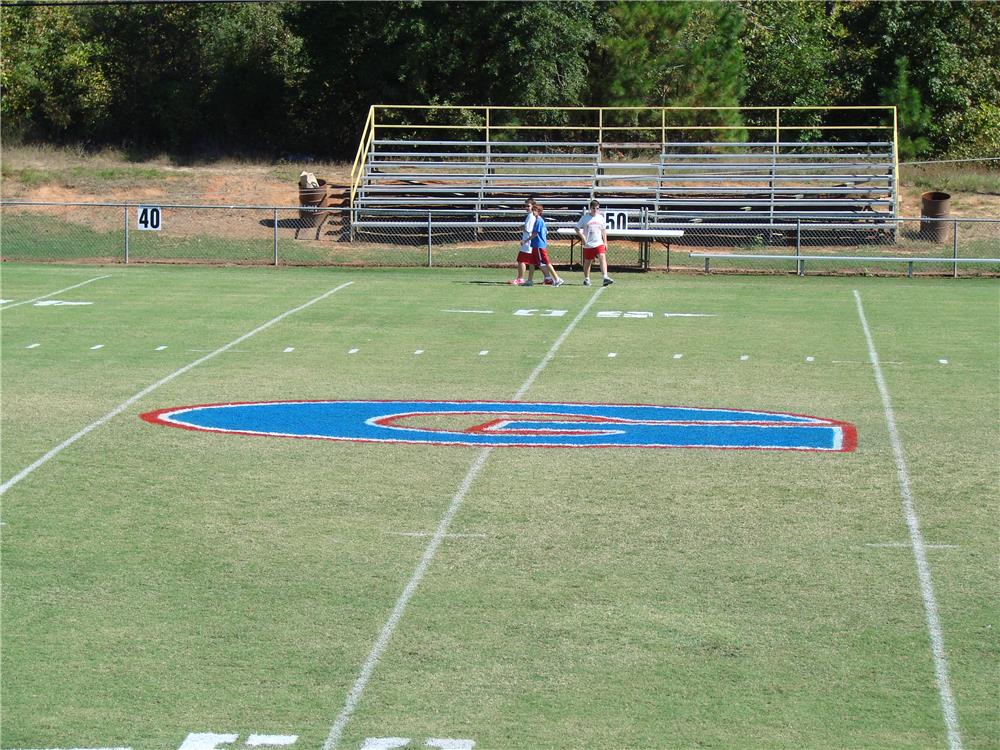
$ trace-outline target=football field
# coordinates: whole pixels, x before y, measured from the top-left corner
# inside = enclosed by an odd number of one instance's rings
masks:
[[[561,287],[512,288],[505,269],[337,269],[3,265],[2,296],[0,748],[160,750],[271,747],[301,749],[484,748],[1000,748],[997,552],[1000,436],[1000,287],[995,279],[785,277],[622,273],[611,287],[583,287],[577,272]]]

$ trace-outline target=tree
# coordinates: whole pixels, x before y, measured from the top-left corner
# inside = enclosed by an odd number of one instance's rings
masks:
[[[615,106],[658,106],[715,107],[738,106],[742,93],[742,51],[738,43],[742,20],[738,7],[733,4],[671,3],[629,2],[613,3],[608,10],[611,26],[602,39],[592,67],[592,101]],[[742,124],[737,113],[722,110],[709,113],[672,113],[671,125],[708,124],[730,126]]]
[[[25,138],[57,141],[66,140],[87,141],[93,139],[110,111],[114,93],[112,83],[105,77],[100,63],[107,54],[101,40],[91,37],[80,23],[81,13],[78,9],[63,7],[12,7],[0,9],[0,48],[4,49],[0,61],[0,86],[3,90],[2,117],[7,137]]]

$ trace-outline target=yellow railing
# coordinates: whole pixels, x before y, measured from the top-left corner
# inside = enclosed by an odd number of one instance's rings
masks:
[[[555,107],[432,105],[394,105],[378,104],[370,107],[351,173],[351,206],[364,174],[364,165],[376,136],[376,130],[478,131],[486,145],[495,142],[497,134],[513,132],[560,131],[577,134],[595,134],[598,149],[615,144],[607,139],[618,133],[647,134],[639,144],[662,145],[667,143],[667,134],[679,131],[716,131],[771,132],[775,142],[781,142],[782,135],[808,131],[885,131],[891,140],[894,168],[894,177],[898,176],[897,134],[898,124],[896,106],[782,106],[732,107]],[[714,113],[739,113],[739,120],[759,119],[757,124],[669,124],[671,116],[684,113]],[[860,121],[848,124],[790,124],[792,112],[857,113]],[[587,117],[590,121],[544,125],[498,121],[498,115],[519,115],[529,113],[536,116],[550,114]],[[476,124],[457,122],[450,124],[421,121],[417,118],[378,117],[382,115],[423,111],[438,117],[447,112],[464,113],[479,120]],[[612,124],[618,115],[658,116],[657,124]],[[773,122],[763,122],[759,115],[773,113]],[[865,113],[874,121],[862,122]]]
[[[373,104],[369,109],[362,135],[354,162],[352,166],[351,175],[350,205],[353,206],[355,195],[364,171],[364,162],[375,136],[375,107]]]

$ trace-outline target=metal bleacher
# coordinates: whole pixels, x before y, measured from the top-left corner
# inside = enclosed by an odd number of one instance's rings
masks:
[[[846,225],[891,229],[898,207],[895,109],[891,108],[847,108],[876,114],[873,122],[824,128],[781,124],[782,109],[774,108],[775,124],[686,127],[665,125],[672,108],[649,110],[660,116],[663,125],[642,127],[608,125],[617,110],[579,107],[571,113],[598,114],[597,124],[568,128],[489,124],[497,108],[461,108],[485,113],[485,125],[430,125],[430,136],[411,118],[404,124],[383,124],[372,107],[352,173],[351,218],[354,233],[386,227],[424,227],[431,216],[436,227],[511,228],[520,226],[523,198],[533,195],[556,220],[574,220],[590,199],[597,198],[606,209],[623,208],[647,226],[811,225]],[[722,134],[718,141],[704,138],[714,133]],[[822,111],[842,114],[834,107]]]

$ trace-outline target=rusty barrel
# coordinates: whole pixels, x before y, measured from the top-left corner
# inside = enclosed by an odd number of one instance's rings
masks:
[[[299,188],[300,207],[316,208],[327,207],[329,203],[329,190],[325,179],[317,179],[319,186],[314,188]],[[316,226],[322,218],[324,212],[316,211],[308,211],[299,210],[299,217],[303,226]]]
[[[950,216],[950,194],[937,191],[931,191],[921,194],[921,219],[919,237],[924,240],[942,243],[946,241],[949,223],[942,220]]]

